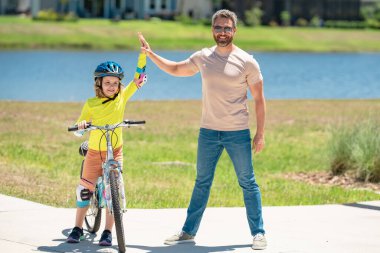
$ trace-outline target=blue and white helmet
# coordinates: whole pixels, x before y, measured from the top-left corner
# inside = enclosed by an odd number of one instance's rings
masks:
[[[122,68],[118,63],[112,61],[108,61],[100,64],[99,64],[94,72],[94,77],[95,79],[99,77],[112,76],[118,77],[120,80],[123,79],[124,75],[124,72]]]

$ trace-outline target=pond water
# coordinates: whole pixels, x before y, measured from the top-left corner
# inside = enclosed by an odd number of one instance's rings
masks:
[[[264,78],[265,95],[267,99],[359,99],[380,98],[380,54],[376,53],[261,53],[253,53],[260,65]],[[138,54],[137,52],[113,52],[49,51],[2,51],[0,55],[0,62],[2,71],[0,81],[0,99],[5,100],[40,101],[84,101],[88,98],[94,96],[92,73],[99,63],[108,60],[116,61],[122,65],[127,74],[124,83],[132,79]],[[132,100],[168,100],[201,99],[201,81],[199,73],[192,77],[173,77],[159,70],[149,59],[147,69],[149,80],[147,84],[133,96]],[[184,60],[194,52],[186,51],[160,51],[157,53],[164,57],[174,61]]]

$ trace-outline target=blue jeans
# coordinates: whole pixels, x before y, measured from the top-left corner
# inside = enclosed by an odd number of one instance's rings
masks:
[[[252,162],[252,156],[250,132],[249,129],[236,131],[219,131],[201,128],[199,133],[197,159],[197,175],[190,203],[187,212],[187,217],[182,230],[187,233],[195,236],[199,227],[204,211],[207,205],[211,187],[214,177],[215,168],[224,148],[225,148],[233,163],[239,184],[242,188],[247,217],[252,236],[258,233],[265,233],[263,226],[261,198],[260,190],[255,180]]]

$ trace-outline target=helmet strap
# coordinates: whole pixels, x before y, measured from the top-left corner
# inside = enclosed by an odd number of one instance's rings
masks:
[[[119,91],[111,98],[112,97],[106,97],[109,98],[101,103],[104,104],[111,101],[115,100],[119,93]]]

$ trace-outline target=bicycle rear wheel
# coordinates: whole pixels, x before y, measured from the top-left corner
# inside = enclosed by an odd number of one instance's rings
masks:
[[[103,209],[99,208],[99,205],[98,187],[97,185],[91,198],[89,207],[86,213],[85,219],[85,223],[88,231],[91,233],[95,233],[99,230],[101,222],[101,216],[102,210]]]
[[[111,170],[110,174],[110,183],[112,198],[113,213],[115,222],[115,226],[119,250],[119,252],[125,253],[125,240],[123,224],[123,213],[121,212],[120,203],[119,193],[118,189],[117,176],[116,178],[117,171]]]

